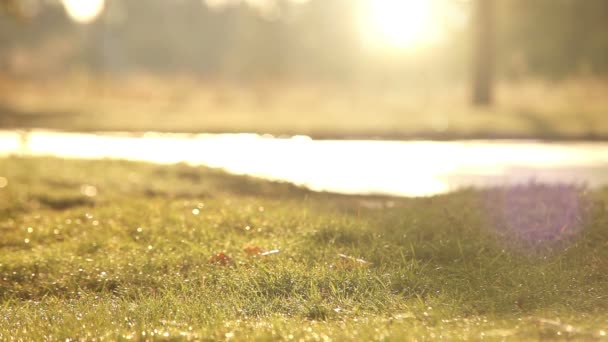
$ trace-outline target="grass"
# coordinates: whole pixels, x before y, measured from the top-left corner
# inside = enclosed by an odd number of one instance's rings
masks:
[[[252,84],[212,83],[185,77],[164,78],[144,76],[131,76],[120,79],[79,75],[46,80],[0,79],[0,128],[47,128],[83,131],[159,131],[182,132],[248,132],[281,135],[305,134],[318,138],[423,138],[427,139],[486,138],[604,139],[608,139],[608,122],[605,117],[608,107],[606,80],[584,78],[555,82],[528,80],[498,84],[496,106],[489,108],[475,108],[469,105],[468,85],[421,82],[411,85],[357,83],[339,84],[292,82],[260,82]]]
[[[419,199],[347,196],[310,192],[290,185],[228,175],[220,171],[183,165],[165,166],[119,161],[86,161],[9,157],[0,160],[0,231],[0,340],[329,340],[468,340],[605,339],[608,332],[608,191],[536,184],[510,189],[464,190],[445,195]],[[262,255],[261,251],[280,251]]]

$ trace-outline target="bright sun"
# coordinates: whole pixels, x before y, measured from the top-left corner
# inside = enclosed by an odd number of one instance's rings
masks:
[[[433,3],[435,1],[427,0],[363,0],[362,23],[362,29],[366,40],[375,45],[380,45],[389,46],[395,48],[408,48],[431,43],[438,38],[438,30]]]
[[[61,0],[70,18],[77,22],[82,23],[88,23],[93,21],[100,15],[104,8],[105,0]]]

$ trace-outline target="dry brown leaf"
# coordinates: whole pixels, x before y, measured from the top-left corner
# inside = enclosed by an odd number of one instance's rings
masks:
[[[211,263],[220,265],[225,266],[231,263],[232,259],[227,255],[223,252],[216,253],[218,254],[213,255],[209,258],[209,262]]]
[[[249,256],[253,256],[258,255],[264,253],[264,250],[261,248],[257,246],[249,246],[251,245],[247,246],[243,249],[245,253]]]

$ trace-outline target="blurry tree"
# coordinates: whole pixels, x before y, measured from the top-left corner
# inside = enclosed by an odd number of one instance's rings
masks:
[[[208,8],[203,0],[106,0],[106,10],[96,21],[84,26],[70,21],[59,1],[43,0],[0,0],[0,73],[18,71],[20,77],[29,70],[32,77],[49,76],[45,72],[57,73],[72,69],[121,74],[143,72],[174,75],[182,73],[212,79],[242,79],[294,77],[314,81],[349,81],[354,74],[363,82],[380,81],[414,83],[432,73],[438,78],[453,73],[453,79],[460,80],[468,75],[464,68],[469,62],[473,68],[473,98],[477,104],[492,103],[492,78],[515,69],[524,76],[545,77],[569,77],[584,69],[608,76],[608,19],[608,0],[469,0],[475,12],[474,33],[463,39],[460,30],[444,43],[429,50],[410,54],[391,51],[374,51],[364,48],[360,37],[355,0],[311,0],[296,3],[290,0],[274,0],[278,11],[261,14],[249,5],[255,1],[230,1],[231,5],[221,8]],[[474,39],[473,62],[466,54],[470,39]],[[18,64],[26,67],[14,68],[5,66]],[[39,64],[46,67],[30,67]]]
[[[494,0],[476,0],[474,11],[474,30],[475,34],[474,41],[474,63],[473,68],[474,72],[473,79],[473,103],[476,105],[490,105],[493,100],[493,82],[494,74],[495,42],[495,32],[494,23],[495,19],[494,10]]]
[[[3,12],[7,13],[12,16],[20,18],[25,17],[25,15],[22,4],[17,0],[0,0],[0,10]]]
[[[608,19],[608,0],[502,0],[496,2],[497,8],[496,14],[499,18],[497,32],[499,44],[503,49],[498,57],[501,69],[511,70],[514,65],[526,67],[524,71],[532,73],[530,76],[557,78],[575,76],[582,69],[597,74],[608,75]]]

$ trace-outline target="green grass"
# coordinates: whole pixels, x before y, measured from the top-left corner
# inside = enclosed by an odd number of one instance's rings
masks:
[[[318,138],[363,138],[378,137],[398,139],[520,138],[571,139],[608,139],[608,122],[605,115],[608,111],[608,81],[593,79],[577,79],[558,82],[547,82],[532,80],[497,84],[496,105],[488,108],[472,108],[467,84],[421,82],[412,85],[356,83],[341,84],[282,82],[260,82],[251,84],[213,83],[189,78],[132,76],[117,79],[81,75],[45,80],[0,79],[0,128],[46,128],[82,131],[153,131],[186,132],[248,132],[281,135],[305,134]]]
[[[470,340],[603,339],[608,332],[608,191],[535,184],[512,189],[466,190],[436,197],[419,199],[345,196],[310,192],[293,186],[228,175],[216,170],[179,165],[164,166],[118,161],[73,161],[9,157],[0,160],[0,175],[8,184],[0,189],[0,340],[179,340],[437,340]],[[256,249],[281,251],[267,256],[252,254]],[[338,254],[365,260],[360,262]],[[222,251],[229,259],[216,256]]]

